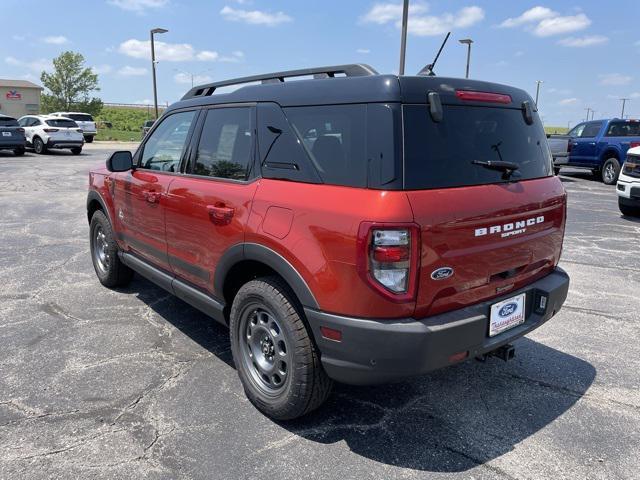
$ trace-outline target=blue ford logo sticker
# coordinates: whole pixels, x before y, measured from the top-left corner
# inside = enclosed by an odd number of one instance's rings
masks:
[[[518,307],[517,303],[513,302],[510,302],[500,308],[499,312],[498,310],[498,315],[503,318],[511,315],[516,311]]]
[[[454,271],[452,268],[448,267],[443,267],[433,271],[431,274],[431,278],[434,280],[442,280],[450,277],[453,275]]]

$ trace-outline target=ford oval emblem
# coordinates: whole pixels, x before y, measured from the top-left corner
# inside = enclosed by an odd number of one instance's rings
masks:
[[[431,278],[434,280],[442,280],[446,279],[450,277],[454,274],[454,272],[453,268],[449,267],[443,267],[435,270],[431,273]]]
[[[517,310],[518,306],[518,304],[514,302],[510,302],[503,306],[502,306],[498,312],[498,315],[503,318],[507,317],[511,315]]]

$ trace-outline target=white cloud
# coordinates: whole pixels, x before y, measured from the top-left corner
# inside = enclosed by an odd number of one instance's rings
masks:
[[[26,38],[26,36],[22,35],[12,35],[12,39],[16,41],[24,41]]]
[[[150,9],[155,9],[163,7],[168,4],[169,0],[109,0],[108,3],[124,10],[131,11],[138,13],[143,13]]]
[[[156,59],[162,61],[182,61],[193,60],[195,53],[194,48],[189,44],[173,44],[160,41],[154,41],[155,49]],[[143,41],[135,39],[130,39],[120,44],[118,48],[119,52],[128,56],[145,60],[150,59],[150,40]]]
[[[60,35],[58,36],[48,36],[43,38],[44,43],[57,45],[61,45],[66,44],[71,42],[64,36]]]
[[[220,57],[219,60],[220,62],[233,63],[238,63],[244,60],[244,52],[240,51],[235,51],[230,54],[232,55],[224,56]]]
[[[640,92],[634,92],[629,95],[629,98],[635,99],[640,98]]]
[[[523,51],[516,51],[514,55],[516,57],[520,57],[524,55],[526,53]]]
[[[497,67],[505,67],[509,65],[509,63],[505,60],[501,60],[495,63],[496,68]]]
[[[153,100],[148,99],[145,99],[141,100],[137,100],[133,102],[134,104],[143,105],[153,105]]]
[[[454,14],[446,13],[439,15],[425,15],[428,11],[428,6],[424,4],[415,4],[409,10],[408,32],[418,36],[430,36],[442,34],[454,29],[470,27],[484,19],[484,11],[480,7],[474,6],[464,7]],[[401,28],[402,5],[388,3],[384,4],[376,4],[364,15],[359,19],[363,23],[387,24],[393,22],[397,28]]]
[[[617,73],[611,73],[609,74],[602,74],[598,76],[600,80],[600,84],[605,85],[617,86],[630,84],[633,78],[630,76]]]
[[[542,20],[533,30],[535,35],[542,37],[557,35],[577,31],[586,28],[591,24],[591,20],[583,13],[580,13],[574,16],[559,16]]]
[[[508,18],[501,23],[499,27],[506,28],[510,28],[522,26],[527,30],[532,32],[537,36],[544,37],[569,33],[587,28],[591,24],[591,20],[583,13],[579,13],[572,15],[563,16],[559,13],[549,8],[541,6],[536,6],[524,12],[519,17]]]
[[[558,13],[546,7],[539,6],[535,6],[517,17],[513,18],[508,18],[501,23],[499,27],[510,28],[523,25],[530,23],[538,22],[547,18],[558,16]]]
[[[359,47],[356,51],[356,53],[361,54],[368,54],[372,51],[370,49],[360,48]]]
[[[136,67],[132,67],[128,65],[118,70],[118,75],[127,77],[130,76],[142,76],[147,74],[147,70],[146,68]]]
[[[571,47],[582,48],[591,46],[600,45],[608,43],[609,39],[608,37],[601,35],[590,35],[592,36],[576,37],[568,37],[560,40],[557,44],[567,47]]]
[[[5,57],[5,63],[12,66],[27,68],[31,70],[36,72],[49,71],[53,69],[52,61],[48,59],[39,59],[31,61],[26,61],[20,60],[12,56]]]
[[[553,87],[550,88],[546,89],[547,94],[548,93],[562,95],[570,95],[573,91],[569,89],[560,89]]]
[[[214,51],[210,51],[204,50],[202,51],[197,53],[196,56],[197,60],[202,61],[214,61],[219,58],[219,54]]]
[[[174,81],[179,84],[192,84],[192,76],[186,73],[179,73],[174,76]],[[212,81],[212,77],[205,75],[193,75],[193,84],[196,85],[207,83],[209,83]]]
[[[574,97],[570,98],[566,98],[559,101],[559,104],[564,106],[575,105],[579,102],[579,99]]]
[[[224,6],[220,11],[220,13],[226,20],[231,21],[243,22],[248,24],[259,25],[274,26],[293,21],[293,18],[281,11],[275,13],[271,13],[258,10],[254,10],[250,11],[241,9],[235,9],[229,6]]]
[[[113,70],[112,69],[111,65],[105,64],[101,64],[103,65],[99,65],[91,67],[91,70],[96,74],[105,74],[109,73]]]

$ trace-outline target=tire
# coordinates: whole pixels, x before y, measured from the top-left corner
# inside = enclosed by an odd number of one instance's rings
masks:
[[[618,179],[620,171],[620,164],[616,158],[612,157],[605,161],[601,170],[601,177],[604,184],[609,185],[615,185]]]
[[[23,156],[25,153],[25,149],[24,147],[21,147],[14,149],[14,152],[15,156]]]
[[[241,287],[233,302],[230,315],[230,331],[232,352],[237,371],[247,396],[254,406],[271,418],[278,420],[290,420],[305,415],[320,406],[329,396],[333,383],[322,367],[317,349],[303,320],[303,313],[292,292],[283,280],[278,277],[271,276],[250,281]]]
[[[640,217],[640,208],[634,207],[627,205],[622,204],[619,199],[618,203],[619,209],[621,213],[625,216]]]
[[[556,176],[559,175],[560,171],[560,168],[558,167],[554,167],[554,173]]]
[[[92,216],[90,226],[90,247],[92,262],[97,276],[102,285],[111,288],[127,285],[131,280],[133,275],[133,271],[121,262],[118,256],[118,247],[113,235],[112,228],[109,221],[105,215],[101,210],[97,210]]]
[[[85,142],[88,143],[92,143],[94,139],[94,137],[92,136],[89,136],[85,137]]]
[[[47,152],[47,148],[43,141],[38,137],[33,138],[33,146],[35,153],[40,154],[46,154]]]
[[[70,149],[73,155],[80,155],[82,151],[82,148],[80,147],[75,147]]]

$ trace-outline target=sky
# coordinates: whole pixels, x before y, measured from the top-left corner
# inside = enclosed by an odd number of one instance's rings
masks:
[[[401,1],[335,0],[93,0],[54,2],[43,0],[1,0],[0,7],[3,35],[0,44],[0,78],[26,79],[39,83],[40,73],[51,68],[51,59],[66,50],[79,51],[99,76],[102,100],[115,103],[151,103],[152,91],[149,30],[158,26],[170,30],[156,38],[159,103],[175,103],[191,86],[192,77],[198,83],[281,70],[346,63],[367,63],[382,73],[398,73],[400,34]],[[453,32],[436,66],[437,75],[459,77],[465,74],[467,47],[457,42],[465,37],[473,39],[469,77],[520,87],[535,97],[536,81],[541,79],[539,109],[545,125],[566,126],[584,120],[587,107],[595,111],[595,118],[621,116],[621,98],[629,98],[624,116],[640,117],[640,0],[555,2],[508,0],[429,1],[411,0],[406,73],[414,74],[431,62],[447,31]]]

